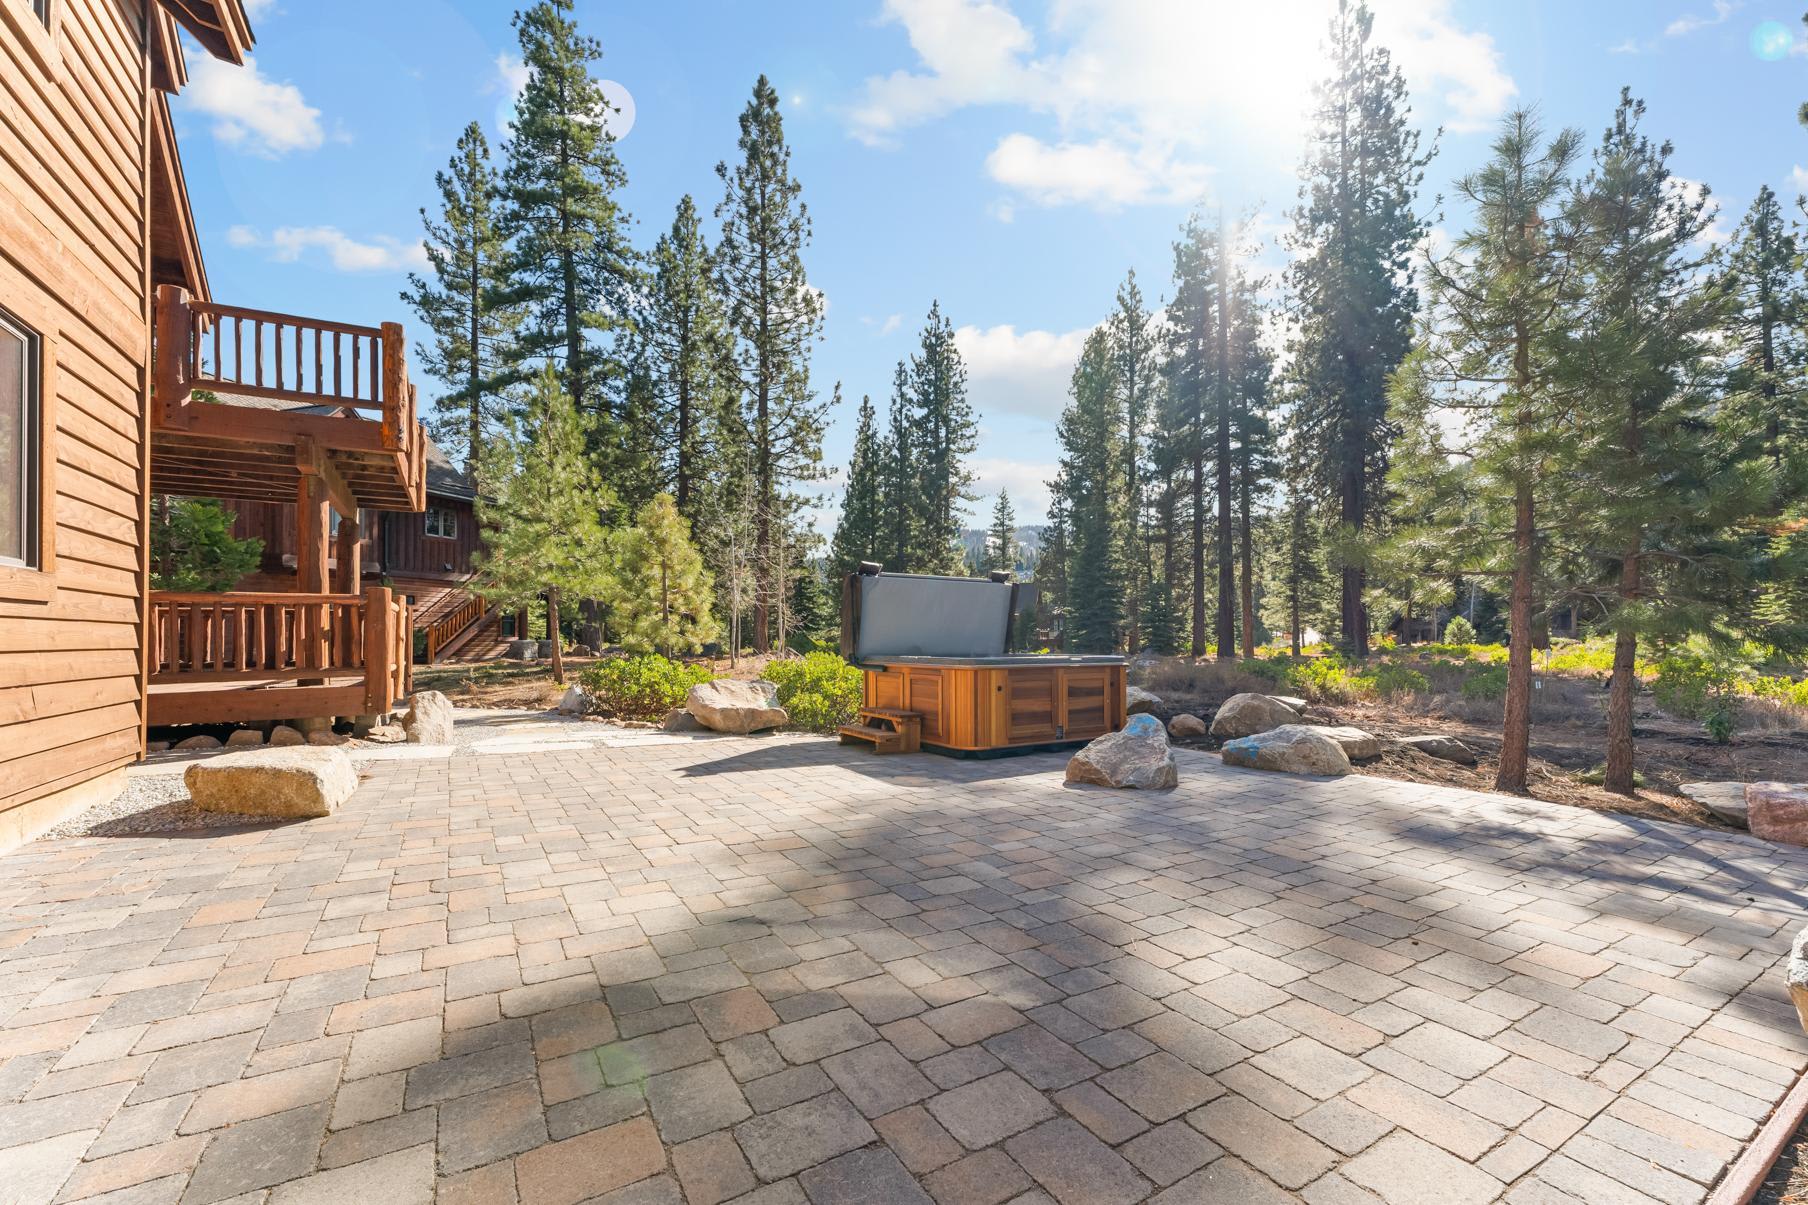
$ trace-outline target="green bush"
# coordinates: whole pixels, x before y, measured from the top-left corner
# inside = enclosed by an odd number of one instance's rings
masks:
[[[1787,676],[1761,676],[1753,679],[1750,684],[1751,693],[1756,697],[1794,706],[1808,707],[1808,679],[1796,680]]]
[[[767,665],[763,677],[778,687],[778,702],[788,711],[791,726],[814,731],[830,731],[853,719],[862,701],[863,675],[861,670],[849,664],[836,654],[815,650],[798,659],[776,660]]]
[[[580,683],[596,707],[620,719],[650,721],[660,720],[671,709],[682,706],[691,686],[714,679],[715,675],[706,667],[681,664],[656,653],[603,660],[585,669],[580,676]]]
[[[1496,700],[1504,698],[1507,688],[1507,667],[1500,665],[1490,665],[1471,674],[1464,680],[1460,690],[1464,698],[1476,700]]]
[[[1465,617],[1460,615],[1452,617],[1444,629],[1442,640],[1446,645],[1467,645],[1476,643],[1477,635],[1475,628]]]
[[[1724,667],[1708,657],[1690,651],[1678,651],[1667,654],[1659,661],[1653,691],[1656,703],[1663,711],[1680,718],[1705,720],[1713,704],[1736,689],[1736,680]]]
[[[1292,680],[1295,667],[1290,658],[1284,655],[1274,657],[1246,660],[1237,667],[1251,676],[1259,678],[1277,687],[1294,685]]]
[[[1341,660],[1333,655],[1307,659],[1294,666],[1290,678],[1292,685],[1307,699],[1318,702],[1340,703],[1353,701],[1359,695],[1360,687]]]
[[[1704,731],[1715,744],[1725,745],[1730,743],[1736,726],[1736,707],[1730,699],[1718,699],[1711,703],[1703,720]]]
[[[1378,665],[1368,673],[1359,676],[1353,680],[1359,690],[1386,698],[1392,698],[1398,695],[1427,692],[1431,685],[1425,675],[1408,665],[1390,661]]]

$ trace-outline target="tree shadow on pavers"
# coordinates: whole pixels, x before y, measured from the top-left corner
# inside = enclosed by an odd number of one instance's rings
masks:
[[[886,783],[900,785],[938,785],[994,782],[1043,774],[1065,766],[1065,755],[1034,753],[992,758],[957,758],[928,753],[881,755],[827,741],[792,741],[700,761],[680,769],[684,777],[700,777],[790,769],[832,767],[849,770]]]

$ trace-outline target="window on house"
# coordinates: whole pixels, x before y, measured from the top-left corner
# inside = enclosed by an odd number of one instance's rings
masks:
[[[425,516],[425,534],[429,536],[452,539],[457,537],[457,515],[449,509],[435,507],[427,510]]]
[[[39,339],[34,333],[0,311],[0,564],[36,568],[38,523],[39,425],[42,407],[39,395]]]
[[[48,27],[49,21],[49,13],[51,0],[28,0],[35,15]]]

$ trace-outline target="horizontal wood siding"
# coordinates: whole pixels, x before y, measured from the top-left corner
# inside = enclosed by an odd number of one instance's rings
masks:
[[[148,360],[145,0],[58,0],[52,34],[46,38],[27,4],[5,0],[0,18],[0,304],[49,336],[54,420],[54,591],[45,602],[0,598],[0,812],[130,763],[141,750],[145,429]]]

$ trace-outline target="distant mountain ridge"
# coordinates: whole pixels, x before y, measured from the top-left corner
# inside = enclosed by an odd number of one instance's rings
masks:
[[[1027,577],[1033,570],[1041,551],[1047,525],[1021,525],[1013,532],[1017,550],[1015,574],[1021,578]],[[988,529],[968,528],[961,531],[961,540],[969,564],[983,564],[989,533]]]

